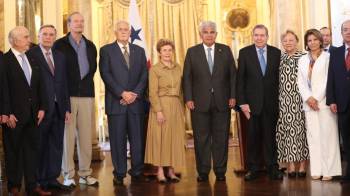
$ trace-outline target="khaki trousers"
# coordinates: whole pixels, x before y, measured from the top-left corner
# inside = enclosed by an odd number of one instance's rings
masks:
[[[73,178],[75,174],[75,167],[73,158],[74,154],[75,142],[76,140],[79,165],[78,175],[82,177],[86,176],[91,175],[92,171],[91,167],[92,149],[92,131],[95,131],[95,102],[94,98],[88,97],[70,97],[71,105],[71,116],[70,123],[65,125],[64,142],[63,152],[62,167],[62,174],[64,178]]]

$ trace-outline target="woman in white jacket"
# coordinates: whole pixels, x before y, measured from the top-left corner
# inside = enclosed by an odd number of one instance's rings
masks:
[[[308,51],[306,55],[302,56],[299,60],[298,81],[298,85],[303,102],[303,108],[305,112],[307,133],[307,138],[310,154],[310,167],[312,179],[321,179],[321,175],[323,180],[331,180],[333,176],[341,175],[341,166],[338,131],[336,115],[331,112],[330,108],[326,104],[326,87],[329,63],[329,53],[323,51],[322,46],[323,42],[321,33],[315,29],[311,29],[306,32],[304,37],[305,49]]]

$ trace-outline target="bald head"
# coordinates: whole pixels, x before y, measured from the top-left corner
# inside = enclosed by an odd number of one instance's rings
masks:
[[[347,21],[344,21],[341,27],[341,32],[344,42],[348,45],[350,45],[350,20],[345,20]]]
[[[12,47],[13,48],[20,52],[24,52],[28,50],[30,45],[30,39],[29,32],[27,28],[23,26],[18,26],[16,27],[10,31],[8,36],[9,42]]]

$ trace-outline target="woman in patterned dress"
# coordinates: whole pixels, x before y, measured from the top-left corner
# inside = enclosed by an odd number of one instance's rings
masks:
[[[288,177],[306,177],[305,167],[309,154],[306,136],[305,117],[302,107],[302,100],[298,89],[297,82],[298,60],[303,54],[297,49],[298,39],[297,35],[292,30],[287,30],[281,37],[282,44],[284,49],[285,50],[281,56],[279,90],[279,117],[276,130],[276,136],[278,152],[278,161],[282,163],[287,163],[288,167]]]

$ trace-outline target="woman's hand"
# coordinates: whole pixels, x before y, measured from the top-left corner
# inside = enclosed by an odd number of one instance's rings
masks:
[[[165,122],[165,118],[162,112],[157,112],[157,121],[159,125],[161,125]]]

